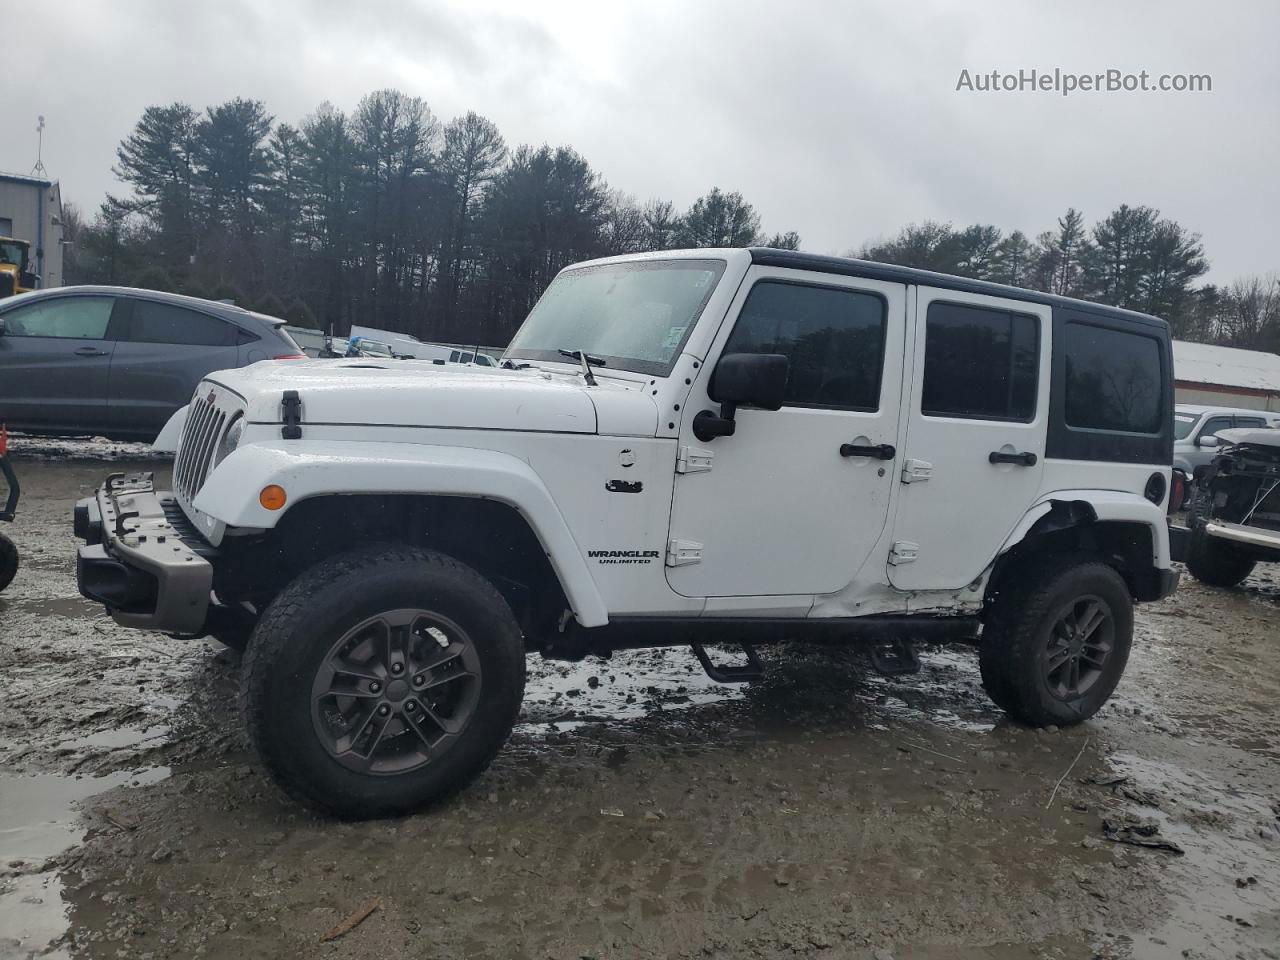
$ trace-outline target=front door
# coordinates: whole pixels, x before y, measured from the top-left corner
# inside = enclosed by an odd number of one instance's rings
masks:
[[[709,356],[737,353],[785,354],[791,363],[786,398],[781,410],[738,409],[735,435],[704,442],[693,435],[692,419],[700,410],[717,408],[707,395],[715,364],[704,364],[693,387],[682,424],[668,554],[667,580],[675,591],[688,597],[714,597],[823,594],[838,591],[852,581],[884,529],[895,468],[905,317],[904,285],[830,275],[814,282],[807,274],[779,268],[751,267]]]
[[[1051,311],[1048,306],[920,286],[917,296],[914,357],[906,415],[906,439],[894,528],[894,542],[888,558],[888,578],[894,587],[904,590],[961,589],[980,575],[1039,494],[1045,449],[1050,363]]]
[[[108,384],[111,359],[115,346],[112,315],[118,301],[110,296],[68,296],[42,297],[31,303],[16,302],[2,313],[6,328],[0,338],[0,421],[37,428],[94,430],[106,425]]]

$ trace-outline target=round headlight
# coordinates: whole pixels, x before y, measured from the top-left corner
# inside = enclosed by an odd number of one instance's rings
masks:
[[[215,466],[237,448],[243,433],[244,423],[242,414],[237,414],[224,432],[217,449],[214,462]]]

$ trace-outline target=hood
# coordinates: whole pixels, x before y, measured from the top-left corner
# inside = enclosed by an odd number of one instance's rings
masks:
[[[1222,445],[1243,445],[1280,448],[1280,430],[1268,428],[1234,428],[1220,431],[1217,435]]]
[[[429,361],[388,361],[367,358],[350,360],[266,361],[242,368],[215,372],[205,379],[243,397],[250,422],[279,423],[282,391],[296,390],[302,403],[302,423],[491,429],[654,437],[657,429],[657,408],[642,383],[600,378],[597,387],[587,387],[579,377],[531,369],[508,370],[435,364]]]

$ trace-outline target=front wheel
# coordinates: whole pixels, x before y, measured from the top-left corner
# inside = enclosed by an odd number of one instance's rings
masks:
[[[326,560],[299,577],[268,605],[254,631],[243,663],[240,699],[249,734],[269,773],[288,794],[318,809],[349,819],[407,814],[460,789],[481,773],[504,743],[518,714],[526,675],[521,630],[501,594],[473,569],[441,553],[404,546],[362,550]]]
[[[992,699],[1015,719],[1035,726],[1075,724],[1094,715],[1112,694],[1126,667],[1132,639],[1133,606],[1126,582],[1113,568],[1101,562],[1078,559],[1034,569],[1004,588],[983,632],[980,651],[980,665],[984,685]]]

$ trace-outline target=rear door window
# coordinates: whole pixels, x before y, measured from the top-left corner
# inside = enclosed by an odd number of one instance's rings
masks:
[[[922,411],[925,416],[1029,422],[1035,417],[1039,354],[1039,322],[1035,316],[997,309],[937,301],[929,305],[926,319]]]
[[[1265,420],[1261,418],[1241,417],[1235,417],[1235,426],[1238,428],[1260,428],[1265,426]]]
[[[112,297],[60,297],[18,307],[4,313],[5,336],[101,340],[106,338],[115,301]]]
[[[206,314],[156,301],[136,300],[133,304],[133,313],[129,339],[134,342],[213,346],[229,346],[235,344],[238,327]]]

